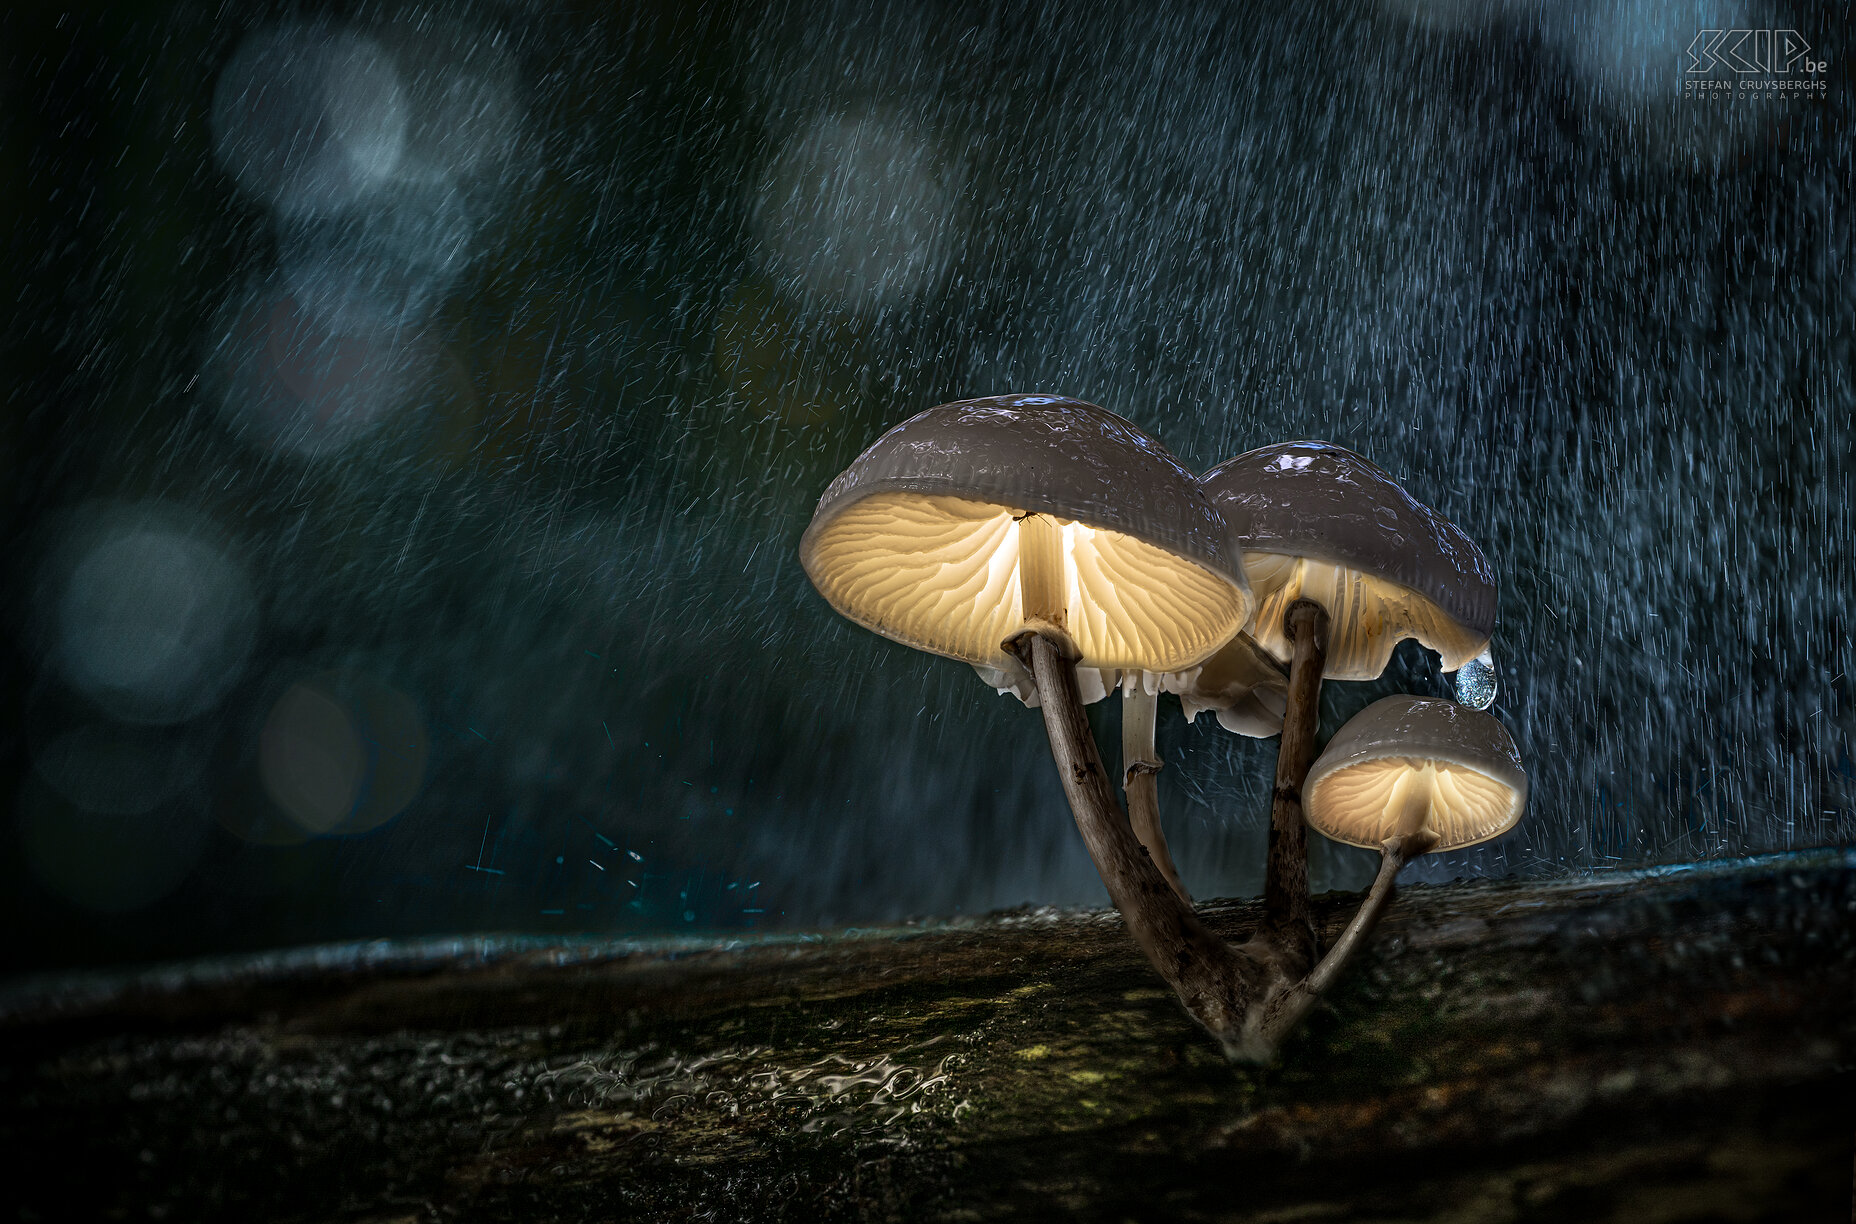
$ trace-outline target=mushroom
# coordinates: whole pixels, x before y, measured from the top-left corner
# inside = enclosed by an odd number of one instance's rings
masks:
[[[1324,442],[1300,440],[1252,450],[1210,470],[1200,485],[1226,519],[1258,599],[1249,632],[1267,653],[1291,666],[1274,790],[1265,891],[1266,923],[1292,960],[1313,961],[1314,939],[1309,919],[1301,784],[1313,757],[1321,679],[1372,679],[1383,672],[1398,641],[1411,636],[1441,654],[1445,670],[1456,670],[1487,648],[1494,621],[1497,589],[1487,559],[1462,531],[1411,497],[1384,471],[1352,451]]]
[[[1158,698],[1163,677],[1146,671],[1129,673],[1122,678],[1122,748],[1123,788],[1131,828],[1174,893],[1185,905],[1191,905],[1191,898],[1183,884],[1166,843],[1159,816],[1157,776],[1163,764],[1154,745]]]
[[[1252,602],[1241,565],[1225,551],[1224,527],[1187,472],[1161,445],[1118,416],[1084,402],[1044,394],[961,401],[929,409],[887,432],[829,486],[800,543],[801,561],[819,592],[845,617],[897,642],[978,665],[987,679],[1037,673],[1016,641],[1027,633],[1049,640],[1065,659],[1086,669],[1172,671],[1194,667],[1243,627]]]
[[[1129,707],[1123,746],[1132,765],[1152,764],[1152,704],[1159,673],[1180,673],[1210,690],[1234,691],[1219,668],[1246,668],[1246,646],[1208,666],[1250,620],[1252,598],[1221,518],[1196,481],[1157,443],[1103,408],[1055,396],[1005,396],[943,405],[913,417],[880,438],[829,487],[801,542],[802,563],[815,586],[841,614],[894,640],[974,664],[984,676],[1034,690],[1071,812],[1116,907],[1151,964],[1233,1061],[1267,1062],[1287,1029],[1312,1001],[1313,936],[1285,940],[1277,923],[1240,945],[1228,945],[1201,922],[1170,869],[1154,818],[1145,844],[1115,796],[1085,717],[1079,676],[1120,674]],[[1293,645],[1284,730],[1286,758],[1293,724],[1301,738],[1299,784],[1307,766],[1328,616],[1317,603],[1297,601],[1287,638]],[[1305,842],[1296,842],[1300,915],[1307,929]],[[1271,878],[1282,892],[1276,824],[1272,827]],[[1302,833],[1299,791],[1291,793],[1296,833]],[[1283,816],[1281,759],[1275,823]],[[1385,900],[1368,905],[1367,925]]]
[[[1227,552],[1227,530],[1188,470],[1129,422],[1094,405],[1050,395],[1016,395],[956,402],[927,410],[875,441],[827,490],[800,544],[801,562],[814,585],[838,613],[895,641],[974,664],[989,678],[1029,677],[1073,816],[1113,900],[1138,944],[1188,1009],[1236,1057],[1258,1056],[1244,1033],[1266,991],[1286,985],[1257,954],[1229,947],[1205,927],[1133,830],[1114,792],[1086,722],[1078,671],[1158,674],[1191,671],[1235,636],[1249,619],[1252,600],[1240,563]]]
[[[1496,582],[1486,557],[1462,530],[1410,496],[1387,472],[1358,454],[1324,441],[1295,441],[1252,450],[1215,467],[1202,478],[1201,486],[1228,522],[1258,602],[1250,635],[1277,660],[1289,664],[1294,653],[1288,613],[1295,601],[1319,602],[1331,617],[1322,672],[1332,680],[1368,680],[1382,675],[1399,640],[1413,637],[1440,655],[1444,672],[1457,671],[1488,647],[1496,612]]]
[[[1373,703],[1342,727],[1309,771],[1305,788],[1307,823],[1328,838],[1347,844],[1382,850],[1382,865],[1358,913],[1307,979],[1288,995],[1265,1029],[1267,1037],[1279,1041],[1337,977],[1373,929],[1393,894],[1396,876],[1406,863],[1430,851],[1458,849],[1497,837],[1517,825],[1525,808],[1529,784],[1511,736],[1494,716],[1448,701],[1395,695]]]

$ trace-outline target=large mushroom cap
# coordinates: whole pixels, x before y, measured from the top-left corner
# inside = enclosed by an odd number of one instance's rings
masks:
[[[1178,695],[1188,722],[1209,709],[1227,731],[1255,738],[1267,738],[1281,733],[1287,701],[1287,677],[1283,669],[1246,634],[1238,634],[1196,668],[1162,677],[1159,688]]]
[[[1293,652],[1283,629],[1287,608],[1300,598],[1313,598],[1330,614],[1325,677],[1345,680],[1372,679],[1382,674],[1399,639],[1413,637],[1440,654],[1445,671],[1460,669],[1488,645],[1496,616],[1496,587],[1493,572],[1483,553],[1460,529],[1414,499],[1385,472],[1358,454],[1326,442],[1296,441],[1255,449],[1219,465],[1204,476],[1200,485],[1231,527],[1231,548],[1240,551],[1258,603],[1250,633],[1275,657],[1287,662]]]
[[[909,419],[876,441],[828,488],[800,544],[801,560],[815,586],[841,615],[899,642],[978,665],[1009,671],[1015,663],[1001,644],[1029,626],[1019,545],[1026,535],[1054,561],[1045,601],[1079,651],[1078,666],[1172,672],[1193,666],[1240,630],[1250,615],[1251,596],[1240,560],[1227,552],[1225,526],[1188,471],[1165,448],[1124,419],[1089,403],[1050,395],[1010,395],[943,404]]]
[[[1333,840],[1374,849],[1393,836],[1427,829],[1439,838],[1435,850],[1455,849],[1493,838],[1516,825],[1525,807],[1528,783],[1513,741],[1497,718],[1447,701],[1395,695],[1373,703],[1343,726],[1311,768],[1304,786],[1304,810],[1309,825]]]

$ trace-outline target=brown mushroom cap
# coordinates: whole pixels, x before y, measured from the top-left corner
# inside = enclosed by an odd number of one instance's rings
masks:
[[[1446,701],[1394,695],[1371,704],[1340,729],[1309,771],[1303,790],[1307,824],[1333,840],[1374,849],[1393,836],[1426,828],[1439,837],[1435,850],[1457,849],[1499,836],[1518,823],[1527,802],[1528,782],[1511,736],[1494,716]]]
[[[1372,679],[1382,674],[1398,641],[1411,636],[1441,655],[1444,671],[1459,669],[1487,647],[1496,617],[1496,584],[1485,555],[1460,529],[1414,499],[1384,471],[1357,454],[1326,442],[1296,441],[1255,449],[1219,465],[1202,477],[1201,486],[1231,527],[1231,547],[1241,553],[1258,602],[1249,633],[1275,658],[1287,662],[1292,652],[1283,629],[1287,608],[1299,598],[1313,598],[1330,614],[1325,677],[1345,680]]]
[[[1078,666],[1171,672],[1195,665],[1243,628],[1252,603],[1242,564],[1227,551],[1225,525],[1200,491],[1196,479],[1163,446],[1120,417],[1088,403],[1049,395],[1010,395],[943,404],[911,418],[879,438],[828,488],[800,544],[801,561],[817,589],[845,617],[903,644],[1006,672],[1015,664],[1001,644],[1028,627],[1020,562],[1020,535],[1035,525],[1062,568],[1051,577],[1056,618],[1079,652]]]

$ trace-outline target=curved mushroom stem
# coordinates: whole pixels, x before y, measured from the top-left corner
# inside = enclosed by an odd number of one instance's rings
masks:
[[[1286,706],[1274,784],[1264,897],[1266,930],[1281,944],[1285,953],[1305,968],[1313,962],[1316,944],[1310,919],[1307,871],[1307,841],[1301,790],[1314,757],[1328,620],[1327,610],[1313,600],[1297,600],[1289,606],[1285,619],[1286,634],[1293,647]]]
[[[1381,867],[1368,893],[1351,922],[1306,979],[1273,1001],[1260,1032],[1262,1040],[1273,1048],[1287,1036],[1338,977],[1371,934],[1395,894],[1395,879],[1405,864],[1429,851],[1436,844],[1437,835],[1425,828],[1413,833],[1396,835],[1384,843]]]
[[[1005,643],[1026,666],[1036,684],[1051,749],[1074,818],[1116,908],[1151,964],[1175,991],[1188,1012],[1216,1038],[1233,1060],[1266,1061],[1271,1052],[1257,1048],[1253,1035],[1267,991],[1293,983],[1278,970],[1268,948],[1254,945],[1234,948],[1208,930],[1170,885],[1128,823],[1100,758],[1080,700],[1070,644],[1047,631],[1027,631]]]
[[[1154,747],[1158,697],[1138,682],[1123,690],[1122,711],[1122,759],[1124,770],[1123,787],[1127,800],[1128,813],[1133,831],[1173,890],[1185,904],[1191,905],[1191,897],[1183,885],[1169,852],[1160,821],[1157,793],[1157,774],[1163,766]]]
[[[1052,752],[1074,818],[1116,908],[1152,966],[1174,990],[1187,1012],[1220,1042],[1231,1061],[1263,1064],[1273,1060],[1277,1047],[1369,935],[1392,894],[1392,882],[1403,863],[1432,845],[1426,832],[1391,839],[1386,846],[1386,860],[1369,896],[1350,926],[1312,975],[1314,937],[1308,924],[1305,860],[1300,869],[1301,921],[1308,932],[1305,948],[1269,927],[1247,942],[1233,947],[1211,932],[1165,875],[1124,814],[1090,731],[1075,676],[1075,648],[1060,628],[1027,630],[1004,644],[1024,664],[1036,686]],[[1304,758],[1294,781],[1295,815],[1300,820],[1299,787],[1309,763]],[[1313,653],[1316,684],[1319,678],[1319,650],[1307,651],[1299,633],[1296,660]]]

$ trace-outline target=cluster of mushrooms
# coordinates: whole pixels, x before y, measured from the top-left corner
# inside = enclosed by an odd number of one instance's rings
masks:
[[[993,686],[1039,708],[1073,816],[1116,907],[1155,969],[1233,1061],[1265,1063],[1367,938],[1390,899],[1398,870],[1415,857],[1495,838],[1520,820],[1528,785],[1511,737],[1493,716],[1455,701],[1398,696],[1375,702],[1345,725],[1314,760],[1321,681],[1378,678],[1399,640],[1412,637],[1439,654],[1446,672],[1486,659],[1497,604],[1493,573],[1478,546],[1363,457],[1324,442],[1291,442],[1249,451],[1198,477],[1129,421],[1089,403],[1050,395],[1013,395],[946,403],[913,417],[875,441],[826,491],[801,543],[801,560],[814,585],[841,615],[897,642],[969,663]],[[1226,730],[1259,738],[1281,733],[1273,796],[1262,927],[1248,941],[1230,945],[1202,924],[1170,858],[1159,821],[1154,731],[1159,693],[1176,693],[1188,718],[1212,710]],[[1383,864],[1357,915],[1322,956],[1309,916],[1305,826],[1339,842],[1382,850]],[[1121,691],[1125,812],[1090,732],[1083,705]]]

